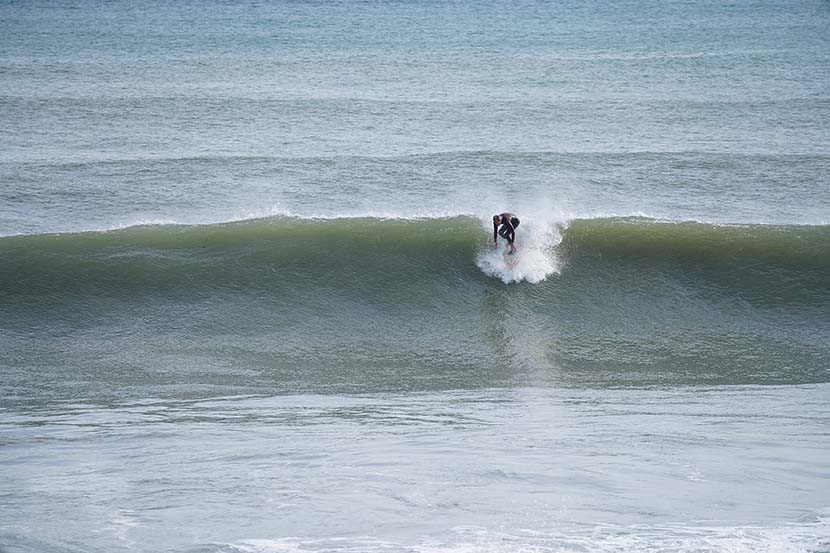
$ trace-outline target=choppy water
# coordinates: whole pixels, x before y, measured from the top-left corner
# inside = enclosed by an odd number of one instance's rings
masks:
[[[830,293],[830,56],[826,47],[830,10],[826,2],[681,3],[405,2],[90,2],[0,2],[0,551],[108,551],[257,552],[288,551],[829,551]],[[491,246],[490,215],[506,210],[519,214],[520,262],[511,268]]]
[[[810,386],[697,388],[640,390],[512,388],[416,393],[215,397],[207,400],[144,400],[102,404],[55,402],[48,407],[5,417],[4,465],[14,467],[14,481],[3,481],[4,513],[4,550],[119,551],[677,551],[826,551],[829,512],[814,509],[827,499],[827,486],[816,486],[826,467],[827,385]]]

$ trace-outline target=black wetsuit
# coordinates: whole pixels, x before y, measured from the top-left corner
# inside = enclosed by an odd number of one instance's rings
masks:
[[[498,234],[507,240],[509,244],[513,245],[515,238],[515,229],[520,223],[519,219],[510,213],[504,213],[499,216],[501,221],[500,225],[497,225],[494,221],[494,231],[493,238],[495,243]]]

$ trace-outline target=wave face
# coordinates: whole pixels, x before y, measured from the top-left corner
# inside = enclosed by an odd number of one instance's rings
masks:
[[[826,268],[830,262],[830,225],[720,225],[691,222],[656,221],[644,218],[609,218],[577,221],[570,225],[566,244],[575,249],[585,249],[634,258],[670,258],[689,262],[746,264],[798,268]]]
[[[729,226],[632,218],[599,218],[560,224],[523,221],[517,236],[523,255],[516,268],[507,268],[492,247],[490,222],[467,216],[425,219],[334,218],[330,219],[272,218],[204,226],[149,226],[102,232],[0,238],[0,304],[7,349],[22,358],[33,359],[29,338],[46,334],[68,340],[109,340],[114,348],[135,353],[126,361],[120,350],[107,359],[133,369],[188,354],[226,368],[268,365],[312,390],[359,381],[364,370],[383,371],[384,377],[372,380],[382,389],[420,378],[428,386],[500,385],[521,375],[555,379],[562,384],[593,384],[825,382],[830,378],[830,226]],[[165,359],[154,358],[147,345],[169,345]],[[481,369],[488,366],[510,367],[511,371]],[[62,355],[53,349],[41,355]]]
[[[381,278],[396,287],[426,281],[450,273],[466,279],[481,280],[483,274],[508,282],[539,283],[554,276],[559,284],[574,272],[569,267],[595,264],[597,269],[619,263],[676,269],[680,273],[698,272],[702,278],[741,273],[748,280],[787,275],[787,281],[769,282],[771,299],[784,287],[796,284],[819,293],[828,285],[823,273],[830,267],[830,226],[715,225],[696,222],[673,222],[634,217],[575,220],[567,224],[523,223],[517,234],[521,250],[520,263],[510,268],[503,262],[502,251],[492,251],[488,223],[467,215],[428,219],[344,218],[327,219],[283,217],[207,225],[153,225],[108,231],[7,237],[0,239],[0,252],[6,261],[2,269],[4,296],[29,295],[37,292],[114,294],[164,292],[249,287],[256,290],[287,279],[325,281],[327,287],[348,289],[358,283]]]
[[[470,262],[482,241],[480,225],[469,218],[453,218],[445,220],[389,220],[366,218],[328,219],[275,218],[211,225],[188,226],[172,225],[144,226],[111,231],[11,237],[0,240],[0,248],[7,262],[3,270],[3,293],[12,296],[36,293],[113,295],[136,294],[190,294],[219,289],[288,291],[297,286],[307,287],[312,283],[347,293],[369,281],[385,281],[390,286],[399,287],[435,275],[454,271],[472,277]]]

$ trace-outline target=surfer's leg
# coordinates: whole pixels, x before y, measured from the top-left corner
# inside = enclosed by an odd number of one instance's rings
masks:
[[[520,225],[520,221],[517,217],[513,217],[511,220],[512,227],[511,234],[510,246],[511,252],[515,252],[516,248],[514,244],[515,238],[515,229]]]
[[[508,241],[510,253],[515,253],[514,239],[515,241],[515,230],[512,228],[508,228],[506,227],[502,230],[506,231],[501,235]]]

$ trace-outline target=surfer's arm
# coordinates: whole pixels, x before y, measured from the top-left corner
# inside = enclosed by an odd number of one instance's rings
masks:
[[[497,244],[497,240],[498,224],[494,222],[493,225],[494,230],[493,231],[493,236],[494,244]]]

